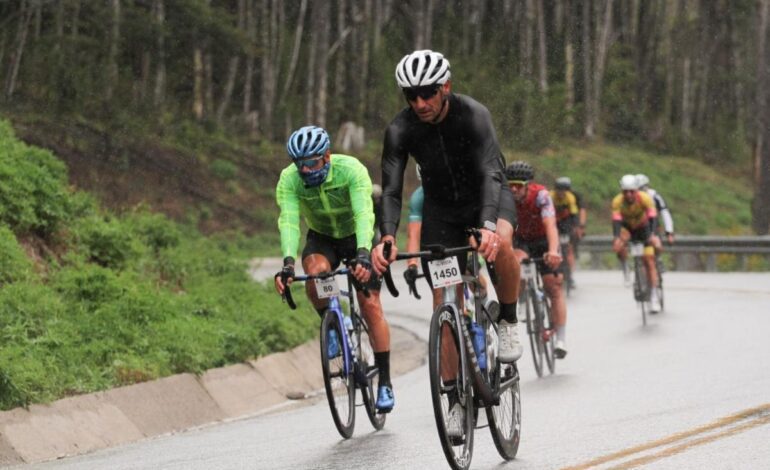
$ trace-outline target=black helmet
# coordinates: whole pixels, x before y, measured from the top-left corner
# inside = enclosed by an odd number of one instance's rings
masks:
[[[558,177],[555,181],[555,189],[560,190],[570,190],[571,188],[571,181],[569,177]]]
[[[534,169],[529,163],[522,161],[513,161],[505,170],[506,179],[510,182],[515,181],[527,182],[533,179],[534,175]]]

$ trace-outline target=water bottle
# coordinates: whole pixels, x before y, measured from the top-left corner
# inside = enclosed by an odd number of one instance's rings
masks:
[[[476,321],[472,321],[470,326],[472,341],[480,370],[486,370],[486,361],[485,334],[483,329]]]
[[[351,352],[355,358],[356,340],[354,333],[352,319],[348,316],[344,316],[344,324],[347,330],[347,335],[350,341],[349,341]]]

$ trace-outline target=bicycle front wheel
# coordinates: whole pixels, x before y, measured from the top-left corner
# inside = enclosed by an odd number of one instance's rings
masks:
[[[649,282],[648,282],[646,269],[644,266],[644,262],[639,258],[635,258],[634,263],[634,273],[635,277],[634,284],[634,289],[635,297],[641,307],[643,325],[646,326],[647,322],[647,313],[650,297],[650,293]]]
[[[521,426],[521,416],[519,382],[519,374],[515,363],[509,364],[500,363],[495,356],[498,346],[498,337],[495,326],[486,316],[481,323],[486,331],[487,363],[491,369],[488,376],[492,390],[499,395],[499,401],[486,407],[487,418],[494,443],[501,457],[507,460],[515,458],[519,447]]]
[[[453,309],[445,304],[437,308],[431,320],[429,347],[429,369],[432,400],[439,438],[446,458],[451,467],[456,470],[464,470],[468,468],[472,458],[474,427],[474,412],[471,380],[463,351],[460,330]]]
[[[555,352],[556,333],[555,328],[552,322],[552,315],[550,303],[550,300],[544,299],[540,305],[541,305],[542,310],[539,315],[541,319],[542,328],[541,341],[542,339],[544,357],[550,373],[554,375],[556,362],[555,357]]]
[[[357,365],[359,377],[359,385],[365,410],[372,425],[376,430],[381,430],[384,426],[387,414],[377,412],[376,407],[376,393],[374,387],[374,381],[377,374],[377,370],[374,359],[374,353],[370,342],[370,338],[367,330],[362,327],[356,351],[356,355],[358,359]]]
[[[542,345],[542,336],[543,326],[541,322],[538,318],[536,306],[536,294],[533,286],[529,285],[524,293],[524,301],[523,305],[525,309],[527,324],[527,332],[529,337],[534,366],[538,377],[542,377],[543,373],[543,367],[544,353]]]
[[[345,328],[340,323],[337,313],[327,310],[323,318],[321,325],[320,349],[325,389],[333,420],[340,435],[345,438],[351,438],[355,422],[355,385],[352,360],[345,366],[345,355],[342,343],[347,337]],[[329,345],[330,331],[336,338],[336,348]]]

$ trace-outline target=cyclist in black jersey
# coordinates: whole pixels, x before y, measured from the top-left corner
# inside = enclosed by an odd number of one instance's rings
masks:
[[[408,105],[395,117],[386,130],[382,158],[382,177],[383,193],[381,219],[382,242],[395,240],[402,204],[403,175],[410,154],[420,166],[424,191],[424,204],[421,246],[438,243],[448,246],[458,246],[469,243],[464,230],[469,227],[480,227],[482,236],[478,249],[484,258],[496,263],[499,280],[496,290],[501,305],[499,358],[507,363],[517,360],[523,352],[516,331],[516,304],[519,286],[519,266],[513,254],[512,244],[513,226],[515,222],[515,205],[504,176],[504,162],[490,114],[486,107],[470,97],[452,93],[448,60],[440,53],[428,50],[419,50],[407,55],[398,63],[395,76]],[[382,273],[397,255],[395,248],[387,261],[383,256],[383,242],[373,249],[372,260],[376,271]],[[440,303],[440,291],[434,290],[434,303]],[[465,270],[465,259],[459,259],[460,269]]]
[[[520,278],[519,265],[514,255],[512,244],[515,219],[515,204],[504,175],[504,162],[490,114],[486,107],[470,97],[452,93],[449,62],[442,54],[429,50],[417,50],[402,58],[396,68],[396,79],[408,104],[392,121],[386,130],[381,163],[383,192],[380,228],[382,233],[382,242],[373,249],[372,260],[375,270],[381,274],[397,255],[395,236],[401,213],[404,173],[410,154],[420,166],[424,196],[423,218],[420,243],[422,247],[432,244],[459,246],[469,243],[464,230],[469,227],[479,227],[482,236],[477,250],[487,260],[496,264],[498,283],[495,287],[500,304],[498,357],[504,362],[511,362],[521,358],[522,348],[518,339],[516,312]],[[451,412],[450,428],[455,420],[459,429],[449,429],[449,434],[461,431],[459,426],[464,410],[456,403]],[[394,242],[391,257],[386,260],[383,255],[383,245],[388,241]],[[434,290],[434,306],[441,302],[441,290]],[[465,271],[466,258],[459,257],[460,272]],[[422,271],[429,272],[425,260]]]

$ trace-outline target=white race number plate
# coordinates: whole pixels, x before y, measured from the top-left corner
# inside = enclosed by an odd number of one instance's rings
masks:
[[[438,288],[445,287],[461,283],[462,280],[457,257],[447,258],[428,262],[429,271],[431,276],[433,287]]]
[[[331,277],[326,279],[315,279],[316,293],[317,291],[318,298],[327,298],[335,296],[339,296],[340,292],[334,277]]]
[[[640,256],[642,256],[644,251],[644,245],[640,243],[631,243],[630,245],[630,249],[631,255],[635,257]]]

